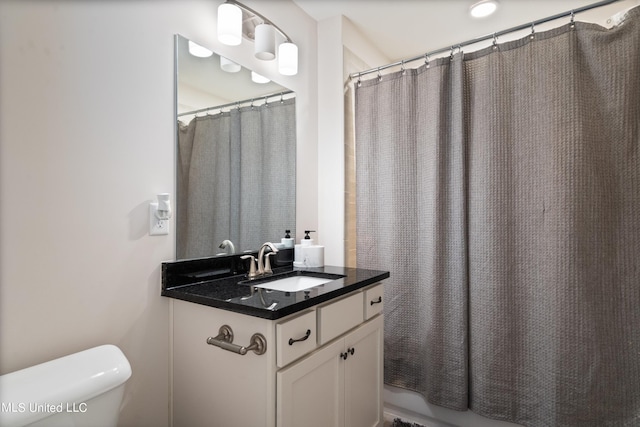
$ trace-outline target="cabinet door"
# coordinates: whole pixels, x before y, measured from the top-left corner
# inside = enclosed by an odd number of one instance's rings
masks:
[[[382,396],[383,378],[383,317],[379,316],[366,323],[345,337],[345,347],[349,357],[345,361],[344,379],[345,389],[345,425],[351,427],[383,427],[383,400]]]
[[[275,351],[268,346],[274,341],[268,331],[268,321],[257,321],[251,317],[174,299],[173,370],[172,402],[173,403],[173,427],[209,427],[214,426],[271,427],[275,425],[274,400],[275,379],[269,368],[275,364]],[[259,332],[267,337],[267,353],[259,356],[251,352],[244,356],[206,344],[207,337],[216,335],[219,327],[225,323],[231,326],[234,332],[234,343],[248,344],[252,333]]]
[[[344,399],[343,372],[345,362],[340,355],[344,346],[343,340],[339,340],[317,351],[306,358],[282,370],[277,373],[277,427],[343,427]]]

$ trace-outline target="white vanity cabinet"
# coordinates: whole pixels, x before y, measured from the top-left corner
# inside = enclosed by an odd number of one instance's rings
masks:
[[[283,318],[270,320],[178,300],[172,300],[172,423],[174,427],[220,426],[263,427],[367,427],[382,426],[383,348],[382,284],[378,283]],[[233,344],[248,346],[253,335],[259,333],[266,340],[266,351],[260,356],[251,351],[242,355],[208,344],[207,338],[217,336],[222,325],[228,325],[233,331]]]
[[[353,427],[371,427],[382,426],[382,383],[383,325],[382,316],[378,316],[351,332],[316,351],[308,357],[277,372],[277,427],[324,427],[328,426]]]

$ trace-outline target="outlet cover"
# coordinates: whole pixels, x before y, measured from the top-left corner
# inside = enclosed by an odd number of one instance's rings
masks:
[[[156,212],[158,207],[158,203],[150,203],[149,210],[149,235],[169,235],[169,220],[161,220],[156,217]]]

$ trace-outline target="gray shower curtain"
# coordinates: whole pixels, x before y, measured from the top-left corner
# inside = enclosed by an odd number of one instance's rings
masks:
[[[283,236],[285,229],[295,229],[295,202],[296,146],[295,97],[261,106],[236,108],[222,114],[210,115],[195,118],[187,125],[179,125],[178,131],[177,202],[176,214],[177,220],[177,259],[183,259],[210,256],[224,251],[218,247],[223,240],[231,240],[238,251],[257,250],[264,241],[276,241]]]
[[[622,23],[611,29],[580,22],[488,49],[433,61],[430,65],[365,81],[356,90],[357,266],[391,270],[385,289],[385,383],[422,393],[431,403],[531,426],[640,426],[640,7],[629,11]]]

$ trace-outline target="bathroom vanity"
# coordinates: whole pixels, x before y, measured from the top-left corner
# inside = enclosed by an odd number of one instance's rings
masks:
[[[249,281],[231,268],[225,277],[211,279],[200,273],[186,274],[184,265],[171,272],[173,265],[163,264],[163,295],[172,297],[172,417],[174,426],[228,426],[275,427],[382,426],[383,348],[383,279],[390,277],[388,272],[336,267],[296,269],[289,265],[275,270],[273,275]],[[301,288],[293,291],[269,289],[279,284]],[[308,278],[325,279],[323,284],[304,284]],[[185,284],[185,276],[194,277],[194,282]],[[205,271],[221,271],[210,266]]]

